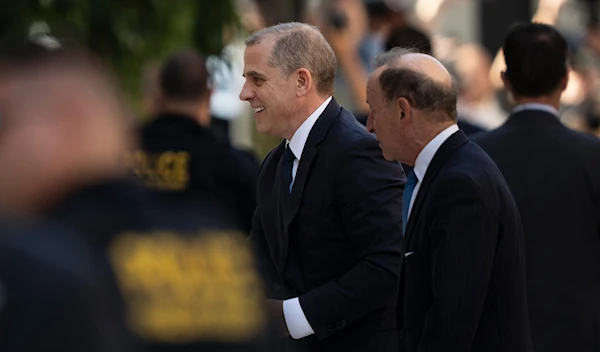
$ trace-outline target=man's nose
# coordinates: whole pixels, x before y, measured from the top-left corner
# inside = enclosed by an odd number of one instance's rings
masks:
[[[250,88],[249,89],[246,83],[245,83],[240,93],[239,98],[239,99],[243,101],[247,101],[251,99],[253,95],[253,94]]]

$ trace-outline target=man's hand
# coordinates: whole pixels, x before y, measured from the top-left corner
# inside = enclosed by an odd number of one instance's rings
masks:
[[[272,322],[273,327],[275,335],[275,338],[282,338],[290,336],[285,319],[283,308],[283,300],[266,299],[267,312]]]

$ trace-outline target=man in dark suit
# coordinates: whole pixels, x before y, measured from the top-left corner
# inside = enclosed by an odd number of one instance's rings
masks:
[[[568,77],[568,49],[566,41],[556,29],[544,24],[528,23],[515,26],[508,33],[503,47],[507,68],[502,74],[505,85],[510,91],[517,105],[506,123],[496,130],[477,136],[474,140],[490,155],[504,175],[518,205],[522,219],[527,257],[527,288],[532,336],[536,352],[565,351],[600,351],[600,140],[592,136],[570,130],[561,123],[558,111],[562,91],[566,88]]]
[[[183,203],[193,208],[195,202],[201,202],[209,196],[215,204],[220,203],[222,208],[231,212],[236,216],[240,229],[249,234],[256,202],[256,184],[259,164],[254,155],[249,152],[236,149],[230,145],[228,139],[218,137],[211,128],[211,117],[209,113],[209,105],[211,94],[208,75],[204,57],[196,52],[187,50],[175,53],[166,61],[159,75],[160,94],[157,100],[158,115],[151,119],[141,130],[142,148],[130,155],[129,160],[132,169],[146,187],[159,191],[165,200],[176,206]]]
[[[363,128],[349,112],[332,99],[336,62],[333,51],[316,28],[303,24],[287,23],[261,30],[248,38],[244,58],[246,82],[239,96],[254,108],[258,131],[285,139],[266,158],[259,173],[258,200],[250,240],[258,255],[268,285],[271,309],[275,317],[281,321],[282,342],[294,351],[394,351],[398,348],[395,312],[398,276],[400,267],[401,221],[401,195],[405,179],[401,166],[383,158],[374,137]]]
[[[519,215],[515,203],[501,174],[491,159],[456,126],[456,92],[450,75],[438,61],[425,54],[393,50],[379,56],[376,62],[378,68],[371,74],[367,87],[367,94],[371,112],[368,128],[376,134],[386,159],[400,161],[414,167],[408,174],[403,197],[404,237],[402,252],[403,258],[398,305],[398,316],[402,351],[479,351],[483,352],[532,351],[528,322],[525,285],[524,247]]]

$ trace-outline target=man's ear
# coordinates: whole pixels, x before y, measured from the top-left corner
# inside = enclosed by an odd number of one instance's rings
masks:
[[[503,71],[500,73],[502,81],[504,86],[508,91],[512,91],[510,81],[508,78],[506,71]]]
[[[560,86],[561,92],[565,91],[568,85],[569,81],[569,77],[571,73],[571,70],[572,69],[568,68],[565,75],[561,80],[560,82]]]
[[[412,108],[410,104],[406,98],[402,97],[396,101],[396,103],[400,117],[401,121],[408,117],[409,118],[412,112]]]
[[[305,96],[311,90],[313,82],[312,73],[311,75],[310,71],[304,68],[300,68],[295,72],[296,80],[296,89],[298,97]]]

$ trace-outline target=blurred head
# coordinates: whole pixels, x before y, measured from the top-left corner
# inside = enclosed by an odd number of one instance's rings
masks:
[[[560,99],[560,95],[567,85],[568,79],[568,45],[562,35],[552,26],[539,23],[524,23],[513,26],[509,31],[504,42],[503,49],[506,65],[506,71],[502,73],[502,78],[507,89],[509,89],[517,102],[521,99],[551,97],[555,100]]]
[[[468,103],[477,103],[488,98],[494,94],[494,88],[489,78],[489,72],[492,66],[492,58],[485,48],[479,45],[473,44],[463,44],[457,50],[455,54],[454,67],[461,83],[460,98]]]
[[[202,125],[207,125],[211,122],[209,113],[211,92],[209,88],[209,77],[205,59],[200,53],[190,50],[176,52],[168,58],[161,70],[159,77],[160,96],[158,105],[160,113],[177,113],[187,115],[194,118]]]
[[[432,46],[430,38],[423,32],[416,28],[409,26],[402,26],[400,27],[396,27],[392,29],[385,44],[386,50],[390,50],[395,47],[406,48],[412,48],[417,52],[425,54],[432,55]]]
[[[372,31],[381,31],[385,33],[395,26],[404,26],[406,23],[406,15],[408,8],[409,10],[408,2],[404,0],[363,0],[367,14],[369,18],[369,23]]]
[[[246,49],[244,55],[244,76],[246,80],[239,98],[250,103],[255,113],[258,132],[290,139],[301,124],[323,101],[333,94],[335,74],[337,67],[335,54],[320,32],[314,27],[299,23],[284,23],[256,32],[246,40]]]
[[[394,49],[378,56],[375,61],[376,68],[369,77],[367,85],[367,101],[371,109],[367,126],[370,131],[376,134],[385,158],[413,165],[420,151],[439,133],[456,122],[456,109],[457,95],[451,76],[440,62],[428,55],[401,49]]]
[[[122,156],[130,146],[129,127],[112,83],[96,60],[82,51],[58,50],[49,52],[33,49],[2,55],[0,69],[0,168],[11,172],[0,172],[0,208],[7,212],[32,213],[42,211],[74,188],[90,183],[123,175]]]

